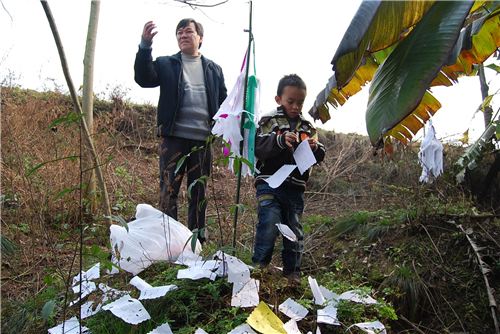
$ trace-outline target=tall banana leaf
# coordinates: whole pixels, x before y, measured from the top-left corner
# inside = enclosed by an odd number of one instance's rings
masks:
[[[426,91],[445,63],[456,43],[473,2],[457,1],[437,1],[428,11],[422,19],[408,35],[394,50],[379,68],[375,74],[370,89],[370,94],[366,117],[368,133],[373,145],[380,146],[383,142],[381,136],[403,121],[406,128],[411,129],[417,128],[420,121],[414,117],[407,118],[420,104]],[[430,117],[426,113],[434,114],[440,106],[435,99],[421,108],[419,116],[426,120]],[[399,134],[405,135],[401,130]]]
[[[335,72],[324,90],[320,92],[310,112],[312,117],[326,122],[330,117],[327,103],[335,107],[344,104],[349,97],[360,91],[362,86],[371,80],[383,62],[396,50],[404,57],[411,57],[414,51],[404,50],[404,47],[416,49],[424,57],[421,61],[420,69],[425,68],[426,78],[422,76],[420,81],[409,78],[394,79],[386,73],[378,76],[381,81],[390,78],[400,83],[392,88],[396,91],[402,82],[415,84],[410,88],[402,88],[404,92],[418,88],[419,91],[412,92],[412,98],[407,100],[402,95],[399,99],[387,101],[394,107],[401,107],[403,111],[387,114],[382,112],[383,103],[376,101],[384,96],[379,88],[373,92],[379,97],[370,97],[370,103],[373,109],[379,105],[379,116],[366,116],[374,121],[375,125],[367,125],[372,144],[380,146],[384,138],[393,137],[406,143],[440,107],[440,103],[425,89],[438,85],[450,86],[457,81],[459,75],[473,75],[472,65],[483,63],[500,45],[500,33],[499,2],[489,1],[464,2],[432,1],[384,1],[380,2],[364,1],[352,21],[332,61]],[[430,28],[421,28],[429,21],[420,21],[435,6],[432,22],[439,22],[442,27],[453,24],[454,33],[441,34],[442,39],[447,36],[454,40],[454,44],[447,40],[436,49],[433,44],[438,36],[431,36],[426,41],[425,34]],[[420,40],[420,49],[408,41],[400,46],[410,36],[417,36],[414,41]],[[389,69],[402,71],[391,58],[392,66],[387,65],[385,71]],[[461,27],[457,19],[457,15],[463,18]],[[404,75],[413,73],[409,68],[408,73],[400,72]],[[438,10],[443,6],[451,10]],[[441,64],[441,68],[435,63],[436,59]],[[425,65],[424,59],[430,61]]]

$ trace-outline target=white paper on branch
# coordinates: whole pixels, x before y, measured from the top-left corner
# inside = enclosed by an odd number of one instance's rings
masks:
[[[435,178],[442,174],[443,170],[443,146],[436,137],[436,133],[434,128],[432,124],[432,120],[429,120],[429,124],[428,131],[424,139],[421,144],[421,148],[418,154],[419,159],[419,163],[423,168],[419,181],[422,182],[432,183],[434,178]]]
[[[130,295],[126,295],[109,304],[103,306],[102,309],[111,311],[114,315],[120,318],[126,322],[130,324],[135,325],[140,323],[151,318],[149,314],[144,307],[141,302],[137,300],[130,297]]]
[[[295,165],[291,165],[285,164],[277,171],[270,177],[264,180],[269,184],[270,188],[278,188],[285,180],[297,166]]]
[[[286,315],[291,318],[298,322],[299,321],[303,319],[308,313],[307,309],[290,298],[289,297],[286,301],[279,305],[279,310]]]
[[[96,286],[94,282],[89,282],[85,280],[81,283],[82,284],[77,285],[72,288],[74,293],[76,294],[80,293],[80,287],[82,291],[82,292],[80,296],[74,301],[73,301],[68,305],[71,306],[75,304],[79,301],[84,298],[92,292],[96,290]]]
[[[301,175],[317,162],[317,161],[310,147],[308,140],[303,140],[298,146],[293,155],[296,163]]]
[[[82,276],[84,281],[88,281],[92,280],[97,279],[100,277],[100,263],[97,263],[87,271],[83,271],[75,276],[73,279],[72,284],[73,286],[82,280]]]
[[[231,306],[236,307],[240,306],[241,307],[253,307],[259,305],[259,294],[258,296],[259,288],[259,281],[254,279],[248,279],[250,280],[244,283],[242,282],[237,282],[233,283],[233,294],[231,302]]]

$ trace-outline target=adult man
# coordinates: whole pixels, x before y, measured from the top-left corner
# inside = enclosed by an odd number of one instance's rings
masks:
[[[145,24],[135,62],[135,81],[142,87],[161,87],[157,113],[157,134],[160,138],[160,199],[159,204],[160,210],[177,220],[177,200],[181,182],[186,170],[188,188],[194,183],[188,195],[188,226],[189,230],[204,229],[206,211],[205,182],[196,181],[210,174],[211,160],[210,144],[206,141],[210,134],[212,119],[227,95],[222,69],[214,62],[206,58],[198,52],[203,40],[203,26],[190,17],[179,21],[176,30],[177,41],[180,50],[176,55],[159,57],[152,61],[152,40],[157,33],[155,24],[151,21]],[[185,156],[181,169],[176,172],[178,161]],[[203,243],[206,238],[199,234],[199,240]]]

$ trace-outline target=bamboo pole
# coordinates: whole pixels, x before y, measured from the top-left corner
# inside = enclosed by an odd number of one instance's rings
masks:
[[[246,59],[246,68],[244,86],[244,97],[243,106],[246,107],[247,94],[248,86],[248,80],[250,63],[250,59],[251,45],[253,39],[252,30],[252,0],[250,0],[249,3],[250,7],[249,16],[249,29],[244,31],[249,32],[249,39],[247,52]],[[232,247],[235,248],[236,244],[236,233],[237,229],[238,207],[240,194],[241,178],[241,170],[242,164],[240,160],[237,161],[238,167],[238,174],[236,194],[236,198],[235,202],[236,206],[234,213],[233,228],[233,234]],[[241,119],[240,129],[243,139],[244,137],[244,127],[246,116],[244,112],[242,112]],[[243,157],[243,144],[244,138],[240,143],[240,152]],[[233,254],[234,256],[234,249]]]

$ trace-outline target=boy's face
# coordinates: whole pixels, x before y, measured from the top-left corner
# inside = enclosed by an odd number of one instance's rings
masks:
[[[184,54],[193,55],[198,55],[198,50],[199,46],[203,39],[203,36],[198,35],[197,30],[196,32],[196,27],[192,21],[188,25],[183,28],[180,28],[177,32],[177,37],[178,45],[180,49]]]
[[[290,118],[294,118],[298,116],[301,112],[305,98],[307,93],[305,89],[302,89],[295,86],[285,86],[282,93],[281,97],[277,96],[276,95],[275,99],[277,103],[284,106],[286,116]]]

